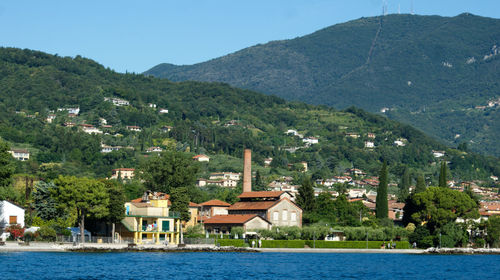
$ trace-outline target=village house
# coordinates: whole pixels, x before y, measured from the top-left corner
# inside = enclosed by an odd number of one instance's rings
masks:
[[[168,194],[157,192],[146,191],[142,197],[125,203],[125,217],[117,229],[116,232],[118,239],[132,239],[135,244],[158,244],[166,242],[173,244],[178,244],[180,235],[181,225],[180,216],[178,213],[170,211],[171,202]],[[197,224],[198,220],[198,205],[191,202],[189,204],[189,211],[191,215],[191,219],[185,223],[184,229],[189,226]]]
[[[140,132],[141,130],[142,129],[138,126],[126,126],[126,129],[131,131]]]
[[[402,147],[406,145],[402,140],[398,139],[399,140],[395,140],[393,143],[395,143],[393,144],[399,147]]]
[[[347,169],[346,172],[347,172],[353,176],[366,176],[367,174],[363,171],[359,169],[353,168],[349,168],[351,169]]]
[[[195,156],[194,155],[193,160],[200,162],[209,162],[209,158],[210,159],[207,155],[201,154]]]
[[[437,158],[443,157],[445,155],[445,151],[441,151],[433,150],[432,152],[434,157]]]
[[[200,217],[199,221],[202,222],[207,219],[217,215],[227,215],[228,213],[228,208],[232,205],[228,203],[220,200],[215,199],[213,200],[207,201],[200,204]]]
[[[319,143],[319,139],[316,137],[314,137],[310,136],[312,137],[307,137],[302,139],[303,142],[309,145],[317,144]]]
[[[158,153],[162,152],[164,150],[160,147],[150,147],[146,149],[146,152],[149,153],[157,152]]]
[[[148,107],[152,108],[156,108],[158,106],[156,104],[152,103],[148,103]]]
[[[113,151],[117,151],[123,148],[122,146],[110,146],[103,144],[101,144],[101,153],[109,153]]]
[[[56,117],[56,115],[54,114],[49,114],[46,119],[47,124],[48,123],[52,123],[53,121]]]
[[[2,200],[0,203],[0,241],[4,241],[10,234],[5,232],[5,229],[11,225],[18,225],[24,228],[25,224],[24,222],[25,214],[25,209],[20,206],[16,204],[6,200]]]
[[[375,139],[376,138],[376,134],[374,133],[369,132],[371,133],[367,133],[367,137],[373,139]]]
[[[112,172],[111,179],[117,179],[130,180],[134,178],[135,174],[135,169],[133,168],[120,168],[116,169],[113,169]]]
[[[167,109],[166,109],[161,108],[159,111],[159,114],[166,114],[170,111]]]
[[[369,141],[365,141],[365,145],[364,143],[365,148],[374,148],[375,146],[374,142]]]
[[[269,167],[273,159],[274,158],[265,158],[264,161],[264,165],[265,167]]]
[[[21,161],[25,161],[29,160],[30,156],[30,152],[28,150],[24,149],[12,149],[8,151],[12,156],[13,157],[17,160]]]
[[[290,135],[296,136],[300,138],[303,138],[303,135],[297,132],[296,130],[292,129],[288,129],[285,133],[285,134]]]
[[[251,167],[251,151],[247,148],[244,152],[243,193],[237,197],[241,200],[228,207],[228,215],[221,215],[215,216],[205,221],[205,229],[212,232],[221,231],[230,231],[230,227],[237,226],[243,226],[246,231],[250,229],[259,229],[264,228],[268,229],[274,226],[302,226],[302,209],[291,201],[291,194],[283,191],[261,191],[253,192],[251,185],[252,180]]]
[[[80,110],[80,108],[78,107],[72,107],[68,108],[58,108],[57,111],[67,111],[69,115],[70,114],[75,115],[75,116],[79,114]]]
[[[89,134],[102,134],[103,132],[97,128],[92,125],[88,124],[81,124],[82,131]]]
[[[118,106],[129,106],[129,101],[122,99],[118,98],[114,98],[104,97],[104,101],[109,101],[113,103],[113,105]]]
[[[353,198],[361,198],[366,195],[367,192],[366,189],[348,189],[348,198],[352,199]]]
[[[348,137],[355,138],[355,139],[360,137],[359,133],[348,132],[347,134],[346,132],[346,136]]]
[[[161,129],[162,132],[165,133],[166,133],[172,130],[174,128],[171,126],[163,126]]]

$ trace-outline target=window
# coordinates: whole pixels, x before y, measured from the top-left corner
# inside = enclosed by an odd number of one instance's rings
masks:
[[[17,224],[17,216],[9,216],[9,224]]]
[[[287,210],[283,210],[282,215],[282,219],[283,221],[287,221],[288,219]]]
[[[279,212],[275,211],[274,213],[273,211],[273,219],[274,221],[278,221],[279,219]]]
[[[170,221],[162,221],[162,231],[167,232],[165,231],[170,231]]]
[[[295,216],[297,215],[296,212],[292,212],[291,215],[291,221],[296,221],[297,217]]]

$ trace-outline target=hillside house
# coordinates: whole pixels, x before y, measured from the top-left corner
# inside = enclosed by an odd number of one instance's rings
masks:
[[[195,156],[194,155],[193,160],[200,162],[209,162],[209,158],[210,159],[207,155],[201,154]]]
[[[126,129],[131,131],[140,132],[141,130],[142,129],[138,126],[126,126]]]
[[[374,142],[369,141],[365,141],[365,145],[364,143],[365,148],[369,148],[370,149],[375,147],[375,146]]]
[[[444,156],[445,155],[445,151],[441,151],[433,150],[432,153],[435,158],[439,158]]]
[[[54,114],[49,114],[46,119],[47,124],[48,123],[52,123],[53,121],[56,117],[56,115]]]
[[[367,133],[367,137],[373,139],[375,139],[376,138],[376,134],[374,133],[369,132],[371,133]]]
[[[317,144],[319,143],[319,139],[316,137],[307,137],[302,139],[303,142],[310,145]]]
[[[5,232],[5,229],[11,225],[19,225],[24,228],[25,224],[24,222],[25,214],[25,209],[22,207],[16,204],[6,200],[1,200],[0,203],[0,240],[5,240],[10,234]]]
[[[30,152],[28,150],[24,149],[12,149],[8,151],[12,156],[13,157],[17,160],[21,161],[25,161],[29,160],[30,156]]]
[[[150,147],[146,149],[147,154],[148,153],[152,153],[156,152],[159,153],[163,151],[164,150],[160,147]]]
[[[348,198],[352,199],[353,198],[362,198],[365,194],[365,197],[367,193],[366,189],[348,189]]]
[[[109,101],[113,103],[113,105],[118,106],[128,106],[130,105],[129,101],[123,99],[117,98],[112,98],[106,97],[105,96],[104,101]]]
[[[63,125],[63,126],[68,127],[70,128],[75,126],[76,124],[72,122],[65,122]]]
[[[134,178],[135,174],[135,169],[133,168],[120,168],[116,169],[113,169],[112,172],[111,179],[118,179],[120,178],[124,180],[130,180]]]
[[[346,132],[346,136],[348,137],[355,138],[355,139],[360,137],[359,133],[348,132],[347,134]]]
[[[162,132],[165,133],[166,133],[172,130],[174,128],[171,126],[163,126],[161,129]]]
[[[272,162],[273,158],[265,158],[264,161],[264,166],[266,167],[270,166],[271,162]]]
[[[102,144],[101,147],[101,153],[109,153],[113,151],[117,151],[123,148],[122,146],[110,146]]]
[[[67,111],[68,113],[69,114],[77,116],[79,114],[80,110],[80,108],[78,107],[71,107],[69,108],[58,108],[57,111]]]
[[[398,139],[399,140],[395,140],[393,143],[395,143],[393,144],[399,147],[402,147],[406,145],[404,141],[403,143],[403,141]]]
[[[81,124],[82,131],[88,134],[102,134],[103,132],[99,129],[93,126],[94,125],[86,124]]]
[[[159,111],[159,114],[165,114],[169,113],[169,110],[167,109],[163,109],[162,107]]]

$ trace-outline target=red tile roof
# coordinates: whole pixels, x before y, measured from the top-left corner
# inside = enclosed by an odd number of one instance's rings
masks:
[[[256,201],[254,202],[237,202],[229,207],[228,210],[266,210],[270,208],[281,201]]]
[[[215,199],[213,200],[207,201],[200,204],[202,206],[226,206],[228,207],[232,205],[228,203],[220,200]]]
[[[253,192],[243,192],[240,196],[239,194],[238,198],[278,198],[285,192],[283,191],[257,191]]]
[[[205,220],[204,223],[207,224],[237,224],[241,225],[250,220],[259,216],[255,214],[248,214],[236,215],[232,214],[234,215],[217,215]],[[267,220],[263,219],[267,222],[269,222]]]

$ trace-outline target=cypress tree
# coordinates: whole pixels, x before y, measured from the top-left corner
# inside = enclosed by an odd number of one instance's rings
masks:
[[[426,186],[424,178],[425,177],[421,174],[419,174],[417,178],[416,187],[414,193],[418,193],[422,192],[426,190]]]
[[[404,172],[399,185],[399,190],[398,201],[403,202],[406,200],[409,195],[409,189],[411,182],[409,168],[407,167],[405,167]]]
[[[387,164],[384,160],[384,162],[381,169],[379,179],[379,184],[377,192],[376,203],[376,217],[379,219],[387,218],[388,216],[388,211],[387,188],[387,184],[388,184],[387,180],[388,180]]]
[[[301,186],[298,191],[298,195],[296,199],[297,204],[306,212],[310,212],[314,210],[314,192],[313,183],[311,179],[312,178],[305,178],[302,183]]]
[[[445,161],[444,160],[441,164],[441,166],[439,178],[439,187],[447,188],[447,165]]]

